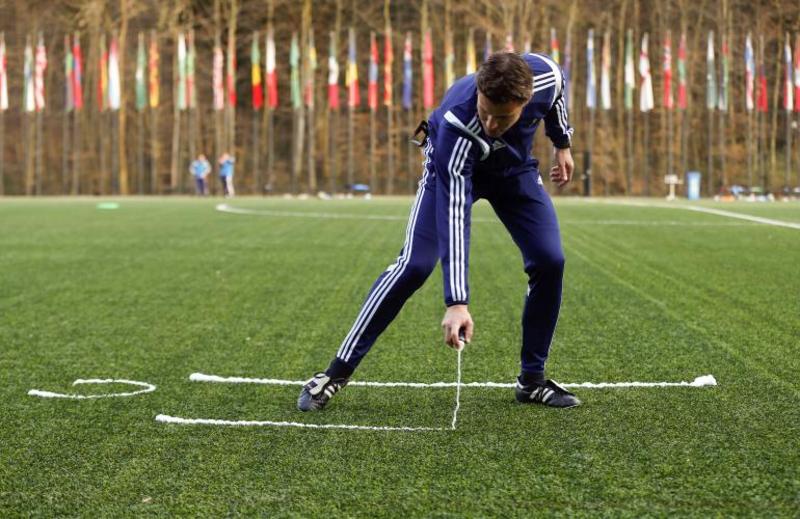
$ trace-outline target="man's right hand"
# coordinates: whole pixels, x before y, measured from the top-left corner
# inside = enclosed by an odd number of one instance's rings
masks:
[[[444,332],[444,340],[447,345],[455,349],[460,349],[459,342],[459,331],[463,331],[465,342],[469,343],[472,337],[474,324],[468,309],[467,305],[455,305],[448,307],[441,324]]]

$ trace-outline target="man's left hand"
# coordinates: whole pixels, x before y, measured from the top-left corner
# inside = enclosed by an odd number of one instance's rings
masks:
[[[555,165],[550,170],[550,180],[560,188],[567,184],[572,177],[574,169],[574,164],[570,149],[566,148],[563,149],[555,148]]]

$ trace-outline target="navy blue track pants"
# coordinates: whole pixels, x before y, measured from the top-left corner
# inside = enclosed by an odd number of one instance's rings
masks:
[[[522,319],[521,371],[532,373],[543,373],[558,317],[561,301],[564,260],[557,217],[549,196],[542,184],[538,171],[531,169],[517,175],[504,177],[478,173],[472,176],[473,201],[483,198],[488,201],[520,250],[528,278],[528,289]],[[353,325],[338,351],[334,363],[345,377],[355,369],[377,339],[396,316],[405,302],[425,281],[434,269],[440,256],[437,232],[436,190],[438,181],[433,171],[427,171],[420,183],[407,226],[404,245],[396,261],[385,270],[374,283]]]

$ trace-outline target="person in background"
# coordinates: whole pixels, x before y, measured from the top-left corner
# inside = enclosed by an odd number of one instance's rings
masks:
[[[207,196],[207,177],[211,171],[211,167],[209,162],[204,154],[199,154],[195,160],[191,164],[189,169],[195,180],[196,190],[197,195],[202,196]]]
[[[233,181],[235,158],[226,152],[219,157],[220,178],[223,188],[224,194],[226,198],[233,197],[235,193]]]

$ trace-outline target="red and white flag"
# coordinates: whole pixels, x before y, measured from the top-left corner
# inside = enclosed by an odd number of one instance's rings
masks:
[[[393,105],[393,77],[392,70],[394,58],[392,40],[392,29],[387,24],[384,42],[384,105],[388,107]]]
[[[794,88],[793,81],[793,71],[792,52],[788,32],[785,36],[784,55],[784,67],[785,71],[784,76],[784,108],[786,112],[792,112],[794,108],[794,103],[793,92]]]
[[[223,81],[223,65],[224,61],[223,54],[221,47],[218,45],[213,48],[212,84],[213,82],[213,104],[214,110],[223,110],[225,105],[225,101]]]
[[[672,50],[671,31],[668,31],[664,41],[663,54],[663,74],[664,78],[663,89],[663,104],[664,108],[670,110],[674,108],[674,101],[672,89]]]
[[[434,107],[434,80],[433,53],[430,28],[425,32],[424,39],[424,43],[422,51],[423,71],[423,105],[426,110]]]
[[[36,111],[42,111],[45,107],[45,92],[44,75],[47,65],[47,59],[45,46],[43,36],[40,35],[38,43],[36,48],[35,59],[34,88],[34,95]]]
[[[4,111],[8,109],[8,88],[6,49],[5,44],[4,35],[0,33],[0,111]]]
[[[278,91],[276,67],[276,54],[273,29],[271,25],[267,29],[266,52],[265,60],[266,72],[266,79],[267,101],[268,107],[272,109],[277,108],[278,104]]]

